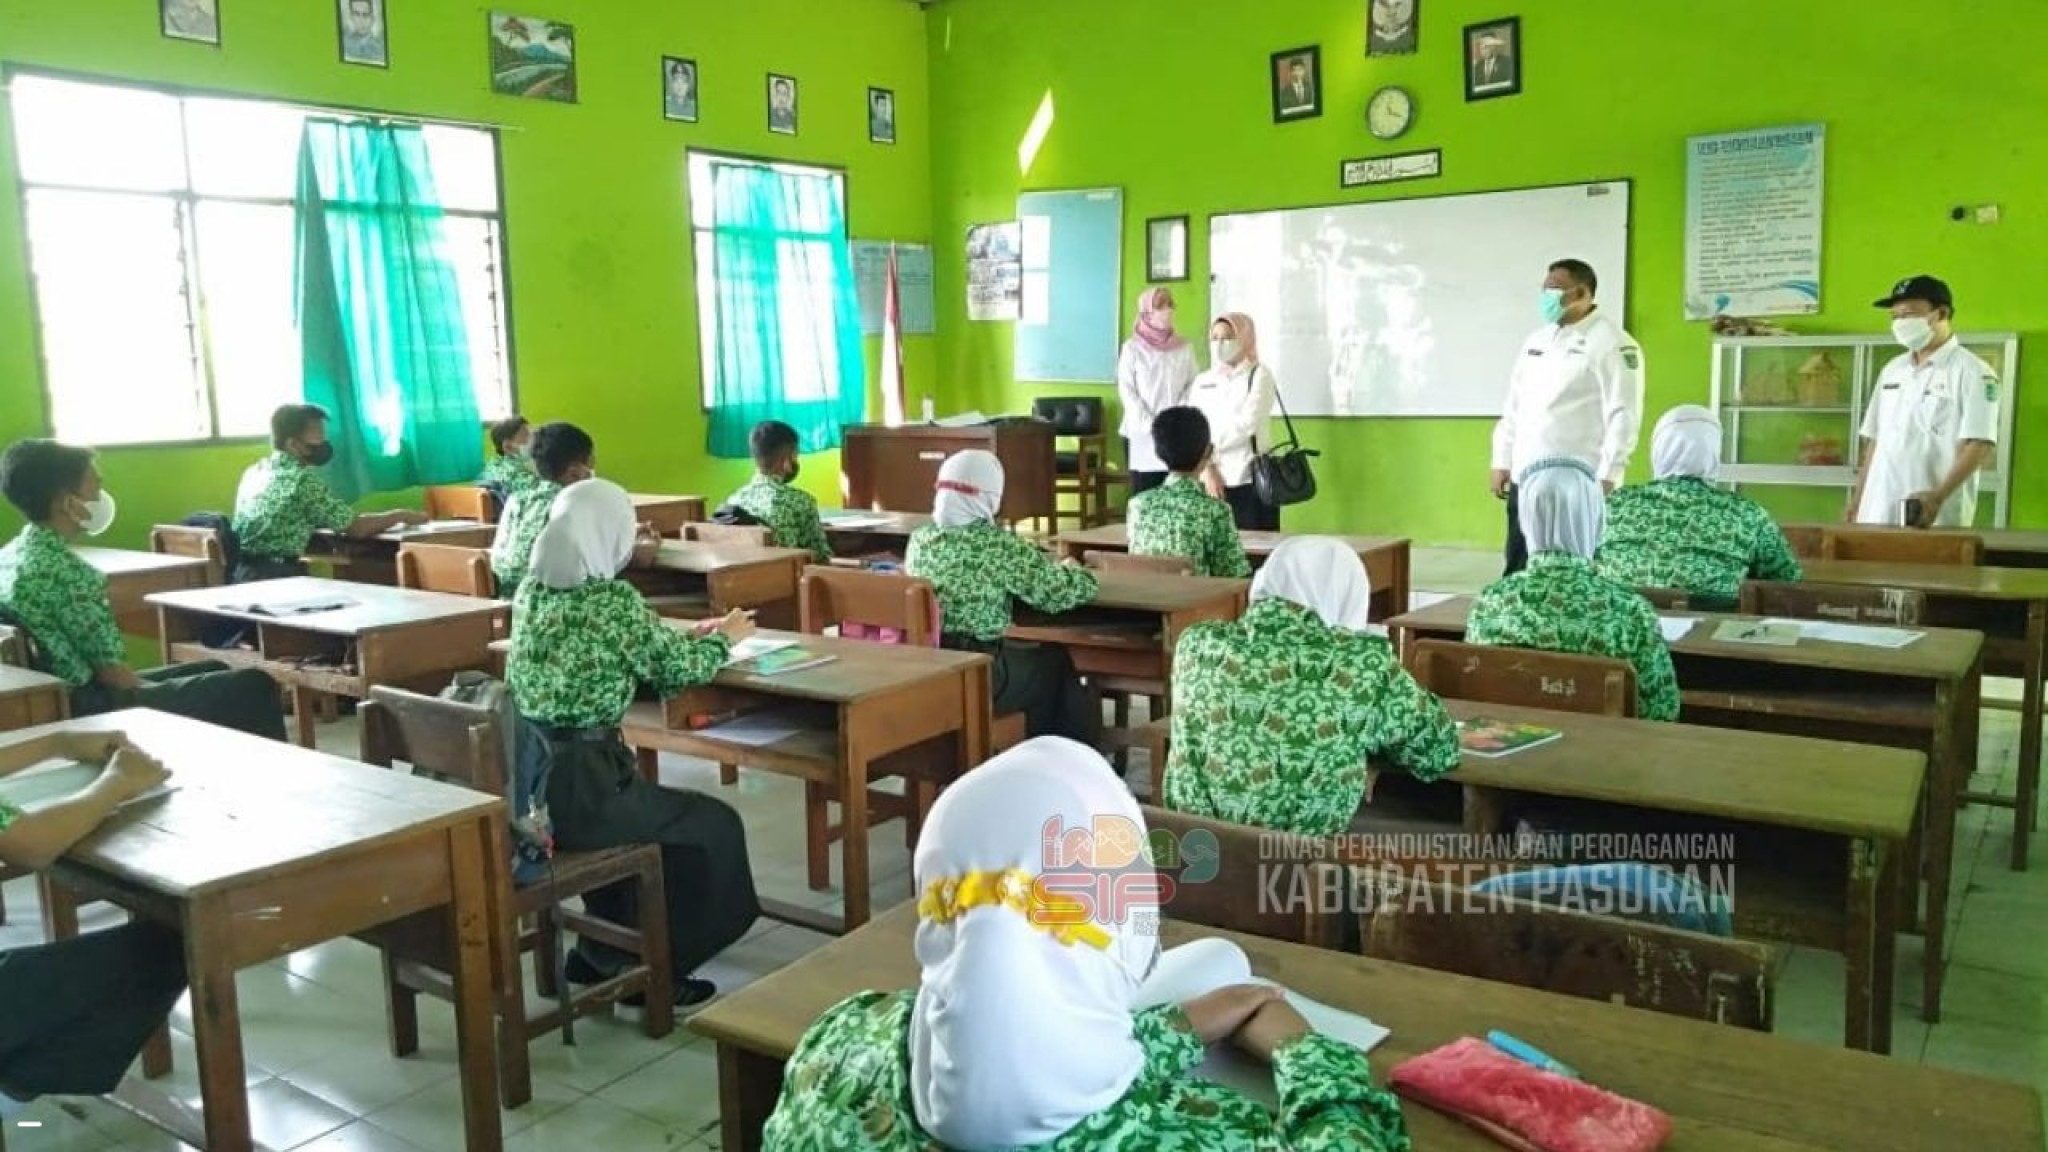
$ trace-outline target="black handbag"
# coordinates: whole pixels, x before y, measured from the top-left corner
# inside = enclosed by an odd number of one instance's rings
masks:
[[[1287,438],[1285,443],[1255,455],[1251,465],[1251,476],[1257,496],[1262,503],[1275,508],[1307,502],[1316,495],[1317,488],[1310,460],[1321,453],[1300,446],[1295,430],[1276,383],[1275,398],[1286,429]],[[1256,366],[1249,386],[1256,387]]]

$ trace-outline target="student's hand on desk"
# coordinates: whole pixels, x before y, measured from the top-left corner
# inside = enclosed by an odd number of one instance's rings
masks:
[[[744,609],[734,609],[718,622],[715,628],[716,632],[726,637],[729,643],[736,645],[753,635],[757,631],[752,611]]]
[[[1182,1009],[1196,1033],[1205,1045],[1217,1043],[1235,1034],[1264,1006],[1282,996],[1282,990],[1272,985],[1249,983],[1223,987],[1183,1004]]]
[[[54,734],[55,750],[57,755],[80,762],[103,765],[119,750],[132,747],[124,733],[117,731],[67,731]]]
[[[162,785],[169,779],[170,773],[162,763],[132,745],[125,745],[115,751],[99,780],[112,788],[118,799],[124,802]]]
[[[1264,1005],[1230,1037],[1241,1050],[1261,1061],[1270,1064],[1275,1054],[1280,1048],[1314,1031],[1308,1021],[1283,998],[1276,997]]]

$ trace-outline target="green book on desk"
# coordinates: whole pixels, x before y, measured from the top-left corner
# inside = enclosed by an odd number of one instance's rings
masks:
[[[762,676],[774,676],[802,670],[830,663],[837,658],[833,655],[815,652],[794,646],[787,646],[768,651],[736,666],[741,670]]]
[[[1458,722],[1460,746],[1465,753],[1485,758],[1499,758],[1558,739],[1563,735],[1560,730],[1536,725],[1475,716]]]

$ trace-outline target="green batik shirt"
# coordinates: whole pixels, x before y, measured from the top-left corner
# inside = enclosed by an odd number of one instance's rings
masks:
[[[0,802],[0,832],[4,832],[8,828],[18,819],[21,814],[19,810],[6,802]]]
[[[108,595],[106,576],[77,555],[59,533],[44,525],[30,524],[0,550],[0,603],[18,617],[38,646],[43,667],[51,674],[78,688],[92,681],[99,666],[125,663],[124,647]]]
[[[1179,811],[1316,837],[1338,835],[1348,827],[1363,800],[1368,758],[1384,758],[1421,780],[1436,780],[1459,765],[1457,728],[1441,703],[1402,668],[1387,639],[1329,627],[1312,612],[1282,599],[1259,599],[1239,621],[1202,623],[1186,631],[1175,650],[1171,743],[1164,783],[1165,806]]]
[[[818,564],[830,564],[833,554],[822,524],[816,500],[808,493],[790,486],[781,478],[759,475],[733,494],[727,503],[741,509],[770,531],[773,544],[778,547],[810,551]]]
[[[942,610],[942,632],[985,642],[1000,640],[1011,626],[1013,600],[1045,613],[1064,612],[1092,601],[1099,586],[1092,571],[1056,563],[1024,539],[987,521],[951,528],[929,523],[912,533],[905,561],[906,572],[932,583]]]
[[[1661,635],[1656,609],[1632,588],[1600,576],[1585,559],[1563,551],[1530,555],[1526,569],[1492,584],[1477,597],[1469,614],[1466,642],[1618,658],[1632,663],[1637,675],[1638,717],[1654,720],[1676,720],[1680,711],[1680,692],[1669,650]]]
[[[492,542],[490,559],[500,598],[508,598],[517,592],[527,572],[534,542],[547,523],[554,499],[561,492],[561,484],[538,479],[534,486],[509,498],[501,514]]]
[[[333,492],[319,474],[288,453],[277,451],[247,468],[240,481],[234,509],[233,526],[243,556],[287,560],[300,558],[317,530],[345,531],[356,519],[353,507]]]
[[[1135,555],[1183,557],[1193,562],[1198,577],[1246,578],[1252,572],[1229,505],[1208,495],[1192,478],[1175,475],[1169,478],[1163,485],[1131,498],[1127,515],[1130,551]]]
[[[1238,1092],[1192,1074],[1206,1052],[1179,1005],[1168,1005],[1133,1014],[1131,1032],[1146,1056],[1143,1067],[1122,1098],[1030,1152],[1408,1152],[1411,1146],[1397,1098],[1374,1083],[1366,1056],[1340,1041],[1313,1034],[1285,1045],[1275,1053],[1273,1072],[1281,1109],[1278,1117]],[[785,1068],[780,1099],[762,1134],[764,1152],[945,1152],[944,1146],[920,1129],[912,1100],[908,1038],[916,992],[858,993],[830,1009],[808,1030]]]
[[[500,455],[488,461],[479,484],[497,486],[508,503],[511,497],[534,488],[542,483],[530,462],[522,458]]]
[[[1619,489],[1609,497],[1602,540],[1593,562],[1599,574],[1630,587],[1676,589],[1690,594],[1695,608],[1728,609],[1736,605],[1744,578],[1796,582],[1802,578],[1802,570],[1781,530],[1766,511],[1753,500],[1694,477],[1677,477]]]
[[[617,727],[642,684],[664,699],[691,685],[710,682],[728,657],[730,645],[722,635],[695,636],[664,624],[630,584],[615,579],[594,581],[564,591],[533,581],[522,586],[517,594],[507,680],[521,716],[537,724],[566,728]]]

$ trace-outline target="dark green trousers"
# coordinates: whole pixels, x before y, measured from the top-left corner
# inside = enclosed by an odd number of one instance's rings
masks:
[[[59,942],[0,952],[0,1089],[19,1099],[43,1095],[102,1095],[113,1091],[153,1031],[162,1023],[186,986],[181,938],[174,930],[139,921]]]
[[[150,708],[281,741],[287,736],[276,684],[264,672],[254,669],[233,669],[219,661],[200,661],[148,670],[139,674],[143,683],[136,688],[116,690],[95,682],[72,690],[70,702],[74,717],[137,707]]]

